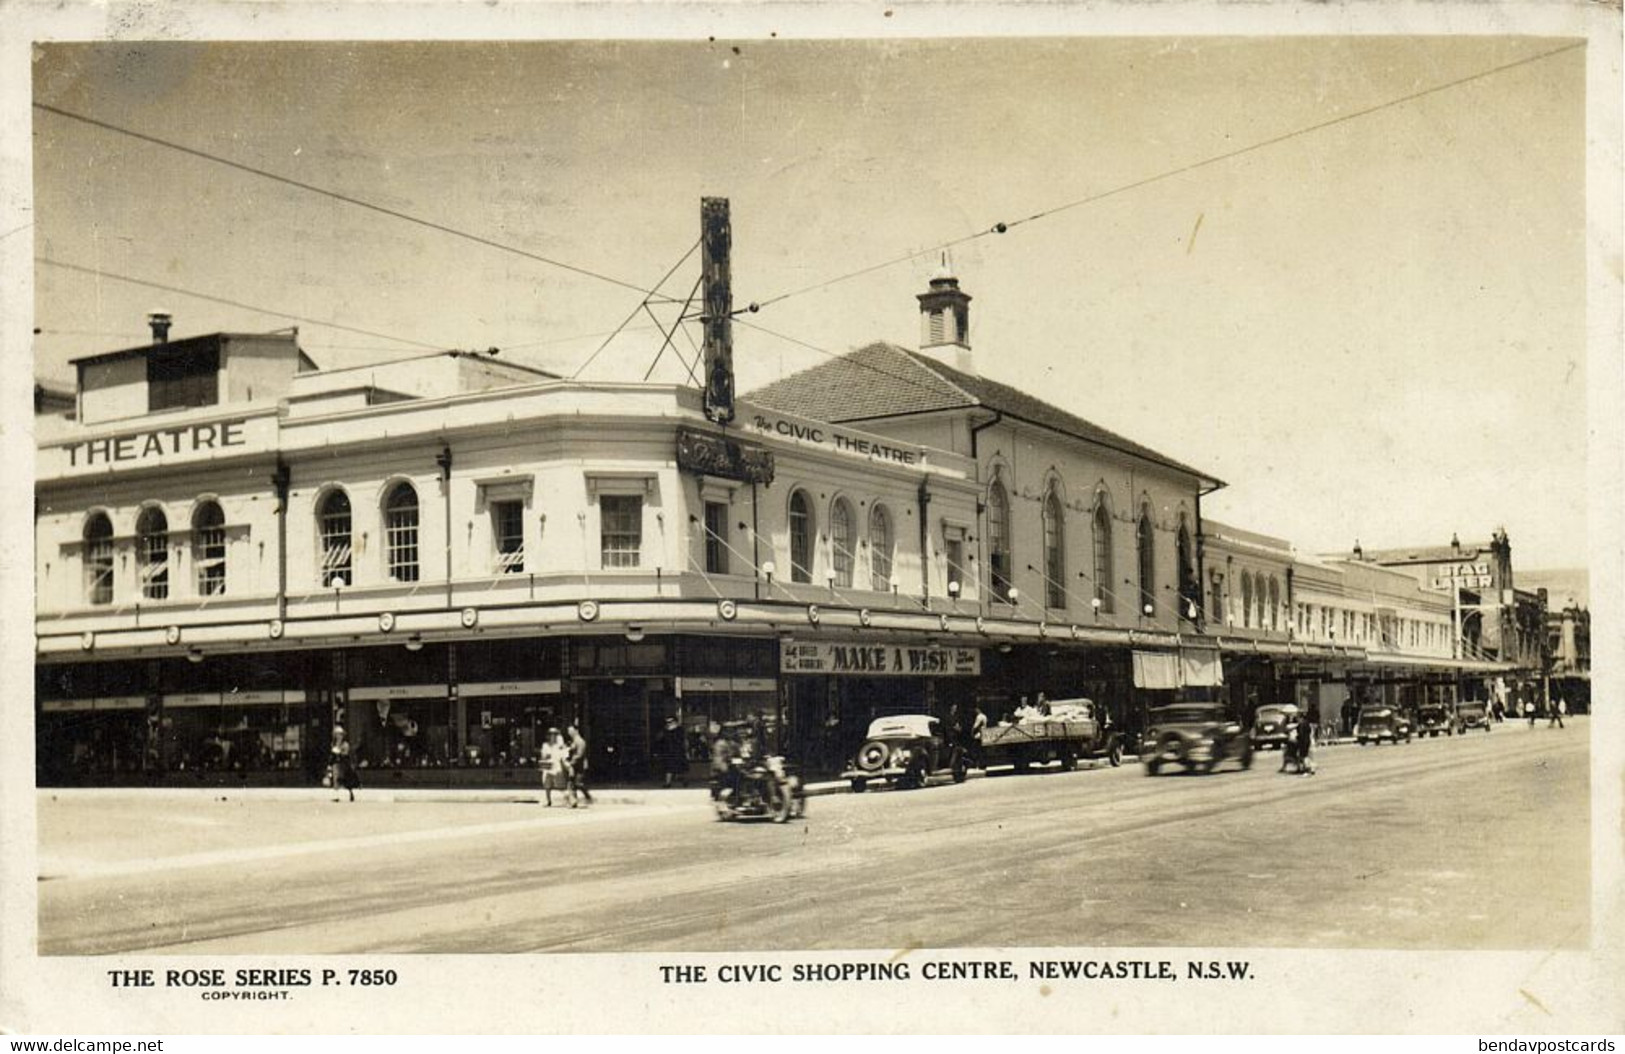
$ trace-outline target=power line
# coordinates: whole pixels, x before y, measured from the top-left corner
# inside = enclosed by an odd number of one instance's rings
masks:
[[[941,394],[916,380],[858,359],[851,353],[839,353],[743,319],[735,318],[734,323],[752,329],[818,353],[830,358],[844,361],[854,366],[903,383],[909,386],[931,394]]]
[[[401,343],[438,352],[446,349],[436,345],[416,340],[324,320],[311,318],[203,293],[188,289],[42,257],[35,257],[37,263],[93,276],[145,287],[233,307],[264,315]]]
[[[754,310],[903,263],[930,253],[952,248],[991,235],[1005,233],[1018,226],[1103,200],[1323,130],[1571,51],[1586,46],[1586,41],[1577,41],[1563,46],[1471,74],[1307,126],[1049,208],[1015,220],[995,223],[992,227],[854,271],[829,280],[752,303],[746,310]]]
[[[469,241],[621,287],[653,295],[651,291],[629,282],[588,269],[390,208],[177,143],[43,103],[34,102],[33,108],[109,131],[303,190]]]

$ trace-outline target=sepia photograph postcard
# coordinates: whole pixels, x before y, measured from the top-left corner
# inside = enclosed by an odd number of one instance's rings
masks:
[[[1622,659],[1621,24],[1619,4],[1046,4],[0,3],[0,322],[5,402],[0,1031],[19,1033],[991,1032],[1596,1034],[1625,1032]]]

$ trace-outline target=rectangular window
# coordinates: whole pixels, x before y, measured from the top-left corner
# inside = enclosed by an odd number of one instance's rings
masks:
[[[408,510],[400,511],[392,510],[387,514],[385,534],[387,564],[391,577],[401,582],[416,582],[419,578],[418,528],[416,506]]]
[[[149,412],[178,408],[215,405],[218,401],[219,350],[215,347],[201,349],[173,350],[152,350],[147,357]]]
[[[223,525],[194,527],[195,555],[199,594],[203,596],[223,595],[226,590],[226,546],[225,529]]]
[[[95,539],[88,543],[85,561],[88,597],[91,604],[98,605],[111,604],[113,597],[113,544],[111,538]]]
[[[603,494],[599,499],[601,522],[602,564],[603,568],[635,568],[640,566],[642,531],[642,497]]]
[[[728,520],[729,506],[725,503],[707,501],[704,506],[705,550],[705,569],[708,574],[729,574],[728,531]]]
[[[950,536],[945,542],[946,569],[949,595],[958,597],[966,581],[964,566],[964,544],[962,539]]]
[[[522,573],[525,569],[524,536],[524,507],[522,501],[493,501],[491,509],[493,538],[496,552],[495,573],[502,574]]]

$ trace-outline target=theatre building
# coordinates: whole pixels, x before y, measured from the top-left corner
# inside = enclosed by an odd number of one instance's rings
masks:
[[[874,716],[898,712],[1007,711],[1025,697],[1095,697],[1129,730],[1177,689],[1216,689],[1222,674],[1216,641],[1201,634],[1200,501],[1216,479],[976,372],[969,341],[969,297],[944,273],[919,298],[922,350],[874,344],[739,399],[732,421],[714,419],[708,391],[662,384],[578,384],[486,354],[450,352],[359,368],[319,370],[289,332],[168,338],[168,318],[155,322],[153,343],[78,360],[74,411],[37,418],[36,586],[38,774],[40,781],[320,780],[336,724],[344,725],[371,784],[530,780],[539,736],[570,720],[583,724],[600,781],[650,779],[657,732],[677,716],[698,766],[707,722],[760,715],[778,744],[816,771],[837,769]]]

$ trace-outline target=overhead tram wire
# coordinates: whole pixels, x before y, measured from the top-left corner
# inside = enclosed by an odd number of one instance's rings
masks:
[[[351,205],[570,272],[652,296],[654,291],[608,275],[407,213],[191,147],[47,104],[35,102],[33,108],[132,138]]]
[[[700,243],[697,238],[694,243],[677,262],[672,265],[651,291],[647,291],[636,307],[623,320],[569,377],[572,381],[578,379],[580,375],[647,306],[653,296],[658,295],[658,291],[671,277],[693,254],[699,247]]]
[[[391,341],[437,352],[449,350],[441,346],[417,340],[263,307],[135,277],[56,260],[46,257],[35,257],[37,263],[102,278],[136,285],[232,307],[272,317]]]
[[[988,228],[850,272],[829,280],[757,301],[735,312],[754,311],[787,299],[815,291],[991,235],[1006,233],[1013,228],[1229,160],[1455,88],[1584,47],[1587,42],[1582,40],[1448,81],[1241,147],[1048,208],[1016,220],[999,222]]]

